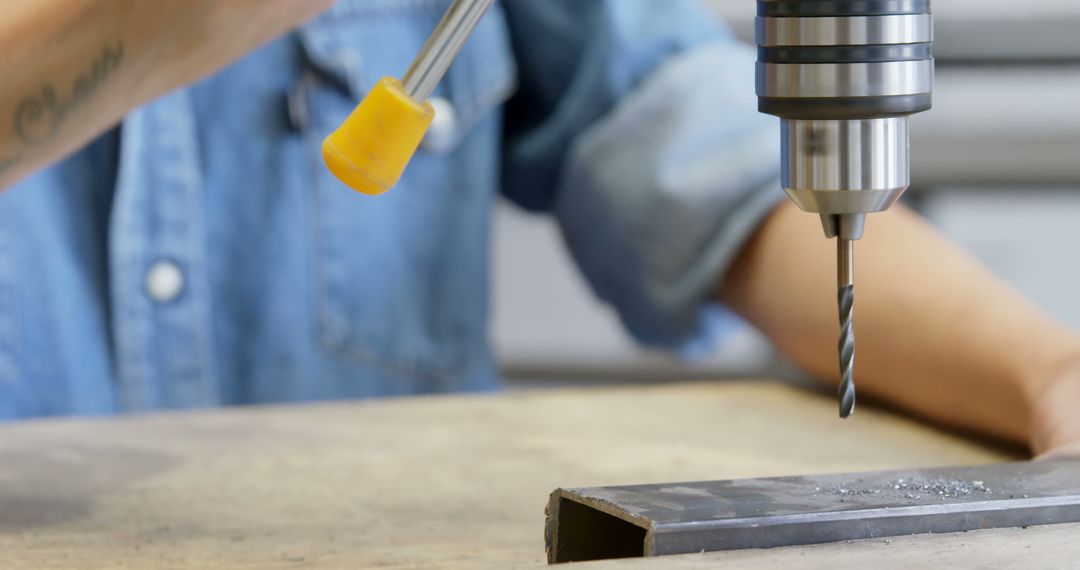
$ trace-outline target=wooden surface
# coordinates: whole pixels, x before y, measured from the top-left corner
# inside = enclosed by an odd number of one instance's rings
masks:
[[[0,427],[0,568],[100,568],[538,568],[544,566],[543,508],[553,488],[851,471],[952,464],[975,464],[1005,459],[996,452],[866,407],[849,422],[839,422],[831,399],[785,387],[766,384],[700,384],[650,388],[579,390],[226,411],[107,420],[37,422]],[[670,559],[589,563],[581,568],[736,568],[833,567],[836,561],[888,567],[924,567],[929,561],[980,562],[994,568],[1002,561],[1023,560],[1027,567],[1078,559],[1078,526],[871,541],[825,546],[684,556]]]

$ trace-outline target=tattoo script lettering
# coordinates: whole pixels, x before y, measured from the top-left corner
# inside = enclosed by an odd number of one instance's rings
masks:
[[[84,103],[92,96],[123,61],[124,53],[123,43],[118,42],[112,45],[105,46],[88,71],[76,78],[67,91],[60,91],[54,84],[46,84],[38,92],[26,97],[19,103],[15,113],[15,133],[24,145],[33,146],[48,142],[55,136],[70,113]],[[5,163],[0,159],[0,172],[5,168]]]

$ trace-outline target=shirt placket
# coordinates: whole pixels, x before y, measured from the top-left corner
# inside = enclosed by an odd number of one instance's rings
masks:
[[[203,209],[203,188],[194,110],[189,91],[179,91],[131,114],[122,127],[120,168],[110,227],[110,266],[113,345],[119,409],[132,411],[160,408],[188,408],[219,404],[221,397],[213,358]]]
[[[16,321],[17,315],[14,286],[15,264],[13,256],[12,240],[9,233],[10,224],[0,216],[0,386],[14,382],[17,370],[15,348],[17,325]]]

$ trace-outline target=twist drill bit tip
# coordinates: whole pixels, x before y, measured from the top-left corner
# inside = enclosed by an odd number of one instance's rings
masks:
[[[840,334],[838,346],[841,381],[838,392],[840,418],[847,418],[853,413],[856,399],[854,380],[854,367],[855,345],[853,325],[854,283],[854,241],[838,238],[838,301],[840,324]]]

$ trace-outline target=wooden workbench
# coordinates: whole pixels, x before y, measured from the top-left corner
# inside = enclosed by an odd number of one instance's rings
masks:
[[[835,404],[825,397],[771,384],[702,384],[662,387],[544,392],[223,411],[104,420],[69,420],[15,424],[0,428],[0,568],[102,568],[538,568],[544,565],[543,510],[549,492],[560,486],[588,486],[982,463],[1005,459],[1000,453],[866,407],[849,423],[835,420]],[[736,568],[833,567],[839,560],[883,567],[964,561],[984,561],[995,567],[1015,561],[1053,563],[1080,560],[1080,527],[1068,526],[870,541],[837,545],[583,564],[582,568],[712,568],[722,562]]]

